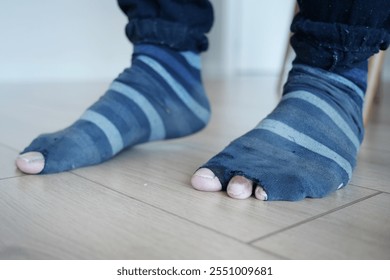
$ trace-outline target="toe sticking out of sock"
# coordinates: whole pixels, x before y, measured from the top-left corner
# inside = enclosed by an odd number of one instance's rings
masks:
[[[342,186],[346,186],[352,177],[352,171],[355,165],[358,150],[363,137],[362,107],[364,95],[360,87],[351,81],[334,73],[306,66],[294,66],[291,72],[281,101],[271,114],[261,122],[252,130],[234,141],[221,152],[208,161],[202,168],[210,169],[219,179],[222,189],[226,189],[232,175],[241,175],[264,187],[264,191],[258,188],[255,191],[255,196],[260,199],[297,201],[307,197],[314,198],[320,198],[328,195]]]
[[[16,162],[16,166],[23,172],[27,174],[38,174],[44,169],[45,161],[45,160],[42,154],[38,152],[27,152],[29,153],[22,154],[17,157]]]
[[[22,153],[33,152],[40,152],[45,155],[45,159],[26,154],[17,159],[17,165],[22,171],[32,174],[39,173],[43,174],[60,172],[100,163],[110,159],[122,150],[145,142],[183,137],[194,133],[205,127],[210,117],[210,111],[208,99],[205,93],[201,79],[200,55],[192,52],[180,52],[167,48],[146,44],[135,46],[133,59],[131,67],[126,69],[116,78],[102,97],[88,109],[74,124],[60,131],[39,136]]]
[[[212,171],[206,168],[201,168],[195,172],[191,179],[191,183],[194,188],[201,191],[219,191],[223,188],[219,180],[214,174]]]

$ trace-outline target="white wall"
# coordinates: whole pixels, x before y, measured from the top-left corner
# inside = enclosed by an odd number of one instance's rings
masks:
[[[60,0],[21,0],[17,1],[3,0],[0,4],[0,82],[11,81],[51,81],[111,79],[130,63],[131,46],[124,35],[125,17],[118,7],[115,0]],[[204,55],[205,74],[215,76],[251,72],[274,72],[279,69],[284,51],[291,11],[290,7],[293,0],[260,1],[256,0],[212,0],[215,9],[216,21],[210,36],[210,51]]]
[[[238,70],[242,73],[271,73],[278,74],[280,70],[288,43],[289,31],[290,24],[294,13],[295,0],[277,0],[269,1],[247,0],[243,3],[241,14],[242,18],[241,28],[239,38],[240,45]]]
[[[125,36],[124,31],[126,19],[117,5],[116,0],[16,0],[0,0],[0,82],[59,81],[88,80],[111,80],[129,64],[132,47]],[[220,76],[246,74],[278,74],[281,66],[288,36],[293,7],[295,0],[275,0],[271,1],[249,0],[211,0],[214,6],[216,18],[214,26],[210,34],[210,50],[203,54],[204,76]],[[390,64],[389,58],[386,64]]]
[[[225,75],[256,74],[278,74],[282,65],[284,56],[288,42],[289,28],[292,19],[295,0],[276,0],[270,1],[248,0],[211,0],[215,9],[215,24],[209,36],[210,40],[210,49],[204,56],[205,73],[212,76]]]
[[[125,37],[124,32],[126,18],[122,13],[114,0],[20,0],[16,1],[8,0],[1,0],[0,5],[0,82],[15,81],[82,80],[111,79],[129,64],[132,48]]]

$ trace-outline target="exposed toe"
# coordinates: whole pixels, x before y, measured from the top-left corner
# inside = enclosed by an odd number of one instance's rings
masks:
[[[265,201],[268,199],[267,193],[264,190],[261,186],[257,186],[255,190],[255,197],[260,200]]]
[[[17,157],[15,162],[17,167],[23,172],[29,174],[37,174],[41,172],[44,168],[45,164],[45,160],[43,156],[40,152],[29,152],[22,154]]]
[[[251,196],[252,195],[253,187],[253,182],[250,180],[242,176],[234,176],[229,182],[227,189],[227,192],[230,197],[237,199],[245,199]]]
[[[222,188],[221,182],[219,180],[211,170],[206,168],[201,168],[195,172],[191,179],[191,183],[194,188],[201,191],[220,191]]]

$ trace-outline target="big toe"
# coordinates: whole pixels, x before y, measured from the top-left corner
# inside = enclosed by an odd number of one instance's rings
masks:
[[[220,191],[222,188],[221,182],[219,180],[211,170],[206,168],[201,168],[195,172],[191,179],[191,183],[194,188],[201,191]]]
[[[15,162],[17,167],[23,172],[29,174],[37,174],[41,172],[44,168],[45,164],[45,160],[43,155],[39,152],[29,152],[22,154],[17,157]]]

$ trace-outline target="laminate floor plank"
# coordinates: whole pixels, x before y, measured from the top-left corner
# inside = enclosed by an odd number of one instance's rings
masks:
[[[323,199],[308,199],[298,202],[261,202],[252,198],[243,201],[231,199],[224,193],[206,193],[193,190],[188,180],[196,169],[235,138],[252,128],[274,108],[278,99],[275,93],[278,77],[262,76],[205,81],[213,112],[211,122],[204,130],[194,135],[180,139],[141,145],[125,151],[112,160],[97,166],[78,169],[71,172],[46,176],[26,176],[15,169],[14,160],[18,153],[39,134],[62,129],[78,118],[88,106],[98,99],[107,87],[107,82],[85,83],[0,84],[0,225],[0,258],[86,259],[153,258],[237,259],[260,258],[388,258],[389,247],[387,242],[389,205],[390,135],[388,107],[389,95],[384,95],[380,103],[375,105],[373,117],[368,125],[355,172],[350,185]]]
[[[112,160],[101,165],[79,169],[73,172],[94,182],[98,182],[110,188],[121,192],[174,214],[196,222],[221,233],[246,242],[271,233],[331,210],[371,195],[376,191],[349,186],[323,199],[307,199],[303,201],[294,203],[288,202],[262,202],[252,198],[248,200],[235,200],[220,192],[214,193],[196,191],[191,186],[189,180],[193,172],[197,167],[196,162],[203,158],[202,152],[177,141],[174,143],[153,143],[124,152]]]
[[[358,186],[366,187],[371,189],[380,191],[390,193],[390,151],[386,151],[374,149],[367,149],[363,148],[360,152],[358,158],[358,163],[353,175],[352,179],[351,184]]]
[[[17,157],[18,153],[14,149],[4,146],[0,144],[0,180],[13,177],[19,176],[23,176],[23,172],[22,174],[19,170],[18,171],[14,163],[16,157]]]
[[[27,176],[0,181],[0,258],[5,259],[204,259],[233,259],[237,258],[266,259],[276,257],[249,245],[227,237],[139,201],[117,193],[69,173],[43,176]]]
[[[300,225],[255,242],[254,244],[260,248],[264,248],[292,259],[390,259],[390,194],[383,193],[372,197],[309,222]]]

